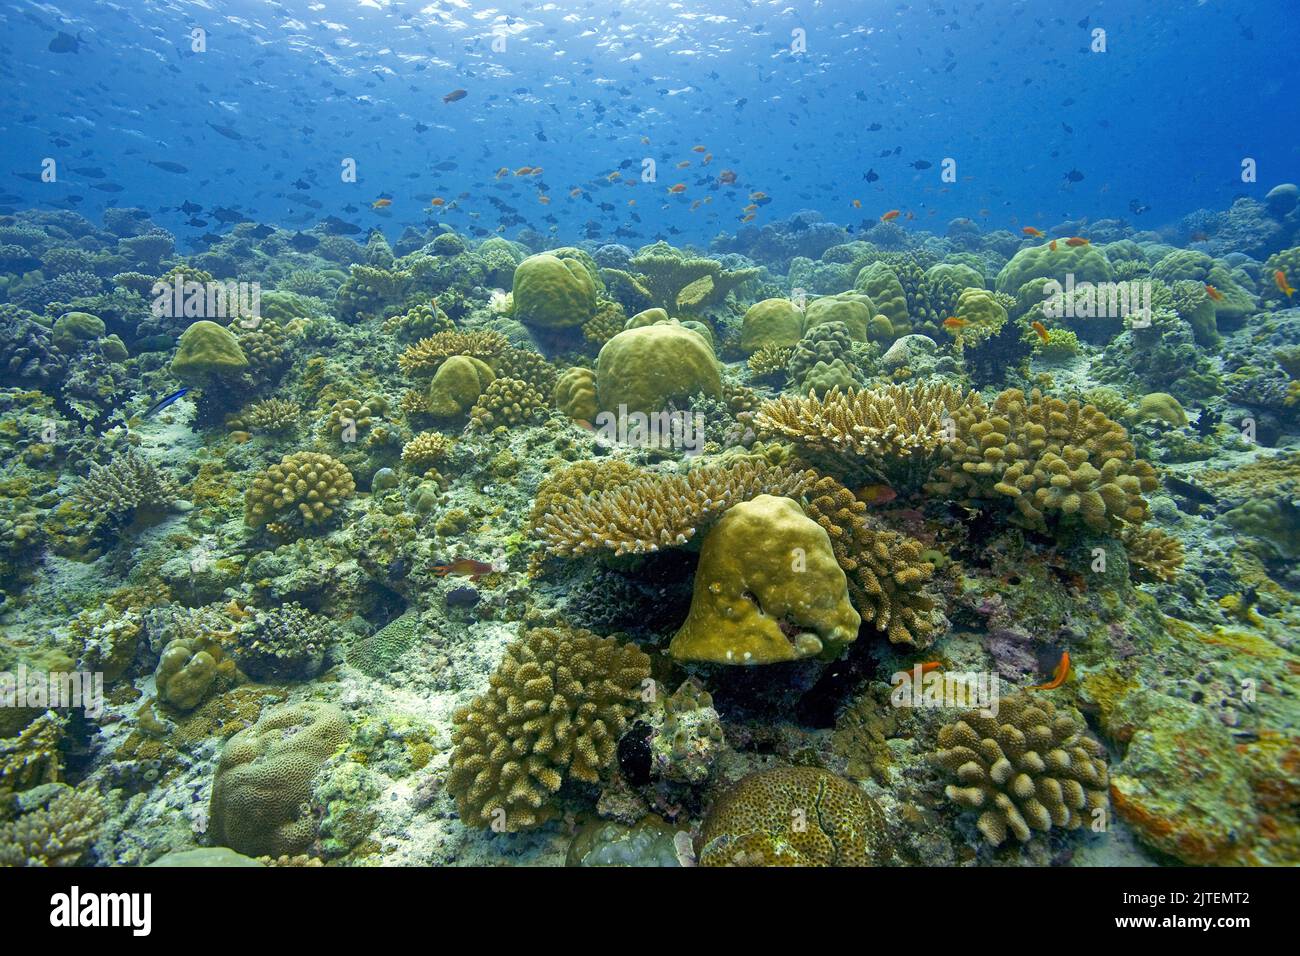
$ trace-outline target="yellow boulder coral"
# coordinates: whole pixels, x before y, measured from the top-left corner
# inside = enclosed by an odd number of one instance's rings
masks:
[[[480,359],[462,355],[449,357],[441,364],[429,385],[426,404],[428,412],[438,417],[454,417],[468,413],[495,377],[489,365]]]
[[[660,324],[626,330],[613,337],[602,348],[597,359],[596,378],[598,403],[601,409],[616,412],[624,405],[628,412],[657,413],[676,401],[680,403],[699,392],[717,398],[722,394],[721,375],[715,355],[705,339],[695,332],[676,324]]]
[[[836,560],[827,532],[804,514],[796,502],[788,498],[763,495],[732,507],[704,539],[689,616],[670,644],[669,652],[677,660],[749,665],[795,660],[818,655],[831,659],[856,638],[861,619],[849,600],[846,576]]]

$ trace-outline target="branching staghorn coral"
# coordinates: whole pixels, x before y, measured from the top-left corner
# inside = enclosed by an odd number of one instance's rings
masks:
[[[1184,561],[1184,548],[1182,542],[1157,528],[1140,528],[1126,526],[1120,534],[1128,556],[1131,577],[1138,581],[1173,583]]]
[[[398,358],[400,370],[407,375],[432,375],[446,358],[455,355],[463,355],[484,360],[492,359],[509,347],[508,339],[498,331],[443,331],[418,341],[409,347]]]
[[[794,349],[788,346],[762,345],[749,358],[747,363],[750,371],[758,378],[769,377],[784,377],[787,373],[787,368],[794,353]]]
[[[1098,531],[1118,530],[1124,523],[1139,524],[1146,519],[1147,504],[1142,494],[1159,486],[1153,466],[1138,458],[1124,428],[1092,406],[1046,397],[1036,388],[1028,397],[1017,388],[1002,392],[989,407],[979,400],[956,410],[954,437],[941,447],[942,462],[927,490],[973,503],[995,500],[1013,502],[1020,522],[1035,530],[1047,531],[1049,518],[1080,518],[1088,527]]]
[[[239,414],[239,422],[253,431],[271,433],[289,432],[296,427],[301,417],[301,408],[296,402],[277,398],[271,398],[252,403]]]
[[[534,528],[552,556],[577,556],[607,549],[616,555],[639,554],[687,544],[702,528],[714,521],[733,505],[764,494],[798,498],[817,477],[810,471],[796,471],[753,460],[741,460],[729,467],[699,468],[682,475],[647,473],[614,488],[564,502],[560,502]]]
[[[77,865],[93,843],[107,812],[99,795],[94,791],[61,786],[46,806],[24,813],[14,821],[0,823],[0,867],[62,867]]]
[[[891,385],[875,390],[833,389],[823,398],[784,396],[762,403],[753,421],[760,436],[792,441],[809,453],[810,461],[830,472],[851,475],[865,473],[894,483],[909,484],[925,476],[952,432],[951,422],[961,410],[975,407],[980,401],[974,393],[964,394],[945,383],[928,383],[915,386]]]
[[[66,720],[52,711],[47,711],[34,719],[13,738],[0,739],[0,794],[9,791],[21,791],[37,785],[60,781],[62,758],[59,748]]]
[[[107,513],[115,519],[127,519],[145,513],[162,513],[169,509],[180,497],[179,487],[135,449],[130,449],[116,455],[105,465],[93,464],[76,495],[88,509]]]
[[[961,807],[982,810],[977,827],[991,845],[1001,845],[1010,833],[1022,842],[1029,840],[1032,830],[1047,831],[1054,826],[1073,830],[1091,821],[1092,812],[1107,808],[1108,777],[1104,747],[1087,733],[1082,719],[1074,712],[1059,711],[1045,696],[1022,692],[1000,698],[996,718],[974,709],[940,730],[934,761],[952,775],[956,782],[945,787],[946,796]]]
[[[447,789],[454,795],[462,819],[467,825],[514,832],[537,826],[551,814],[547,803],[567,778],[593,784],[614,760],[617,743],[639,702],[643,684],[650,676],[650,658],[634,646],[577,629],[541,628],[528,631],[508,647],[485,692],[456,713]]]
[[[934,638],[938,629],[934,612],[938,600],[925,589],[933,574],[933,565],[922,559],[923,547],[921,543],[891,530],[874,528],[869,524],[865,504],[857,499],[851,491],[830,477],[823,477],[807,491],[806,514],[827,531],[838,563],[848,578],[850,599],[864,621],[886,635],[891,642],[924,646]]]
[[[401,455],[403,464],[416,471],[424,471],[438,463],[449,454],[456,442],[453,438],[438,432],[429,431],[418,434],[403,446]]]

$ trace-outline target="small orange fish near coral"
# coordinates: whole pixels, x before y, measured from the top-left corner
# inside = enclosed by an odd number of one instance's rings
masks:
[[[755,213],[751,213],[747,215],[740,218],[740,222],[745,223],[752,222],[755,218]]]
[[[614,171],[609,174],[606,178],[608,182],[616,182],[621,179],[621,175],[618,171]]]
[[[957,317],[946,317],[942,323],[945,328],[955,330],[963,328],[967,325],[967,321]]]
[[[550,203],[550,198],[544,194],[540,194],[538,197],[538,202],[542,204],[546,205]]]
[[[676,168],[681,169],[688,168],[691,164],[689,160],[684,160],[676,164]]]
[[[1212,285],[1207,283],[1204,288],[1206,292],[1213,301],[1220,301],[1224,298],[1223,294]]]
[[[684,192],[687,188],[684,183],[677,183],[667,189],[670,194],[679,194]]]
[[[703,153],[707,151],[706,147],[702,145],[696,145],[692,147],[692,151],[698,153]]]
[[[1022,227],[1022,232],[1024,235],[1037,238],[1041,238],[1044,234],[1041,230],[1031,226]]]
[[[500,179],[510,174],[510,171],[508,167],[502,167],[498,169],[495,175],[495,178]]]
[[[764,192],[758,191],[750,194],[749,199],[755,202],[760,202],[768,198],[767,194]]]
[[[858,499],[866,504],[879,505],[887,504],[897,498],[897,492],[887,484],[877,483],[866,485],[858,489],[854,494]]]
[[[1294,288],[1290,285],[1287,277],[1284,271],[1280,269],[1275,271],[1274,276],[1275,283],[1278,289],[1289,298],[1294,294]]]
[[[579,197],[582,193],[582,189],[578,187],[573,188],[569,194],[570,198],[575,198]]]
[[[392,200],[387,198],[381,198],[372,203],[372,208],[376,209],[385,208],[392,205]]]
[[[1080,237],[1071,237],[1066,240],[1067,246],[1076,247],[1086,246],[1090,245],[1090,240]]]
[[[1049,247],[1051,251],[1057,251],[1057,240],[1054,239],[1049,242]]]
[[[524,166],[514,170],[514,175],[517,177],[532,174],[533,170],[532,166]]]
[[[430,202],[431,206],[440,207],[446,205],[446,200],[440,197],[434,197]]]
[[[433,573],[439,577],[450,575],[468,576],[475,581],[481,576],[490,573],[494,570],[491,564],[467,558],[460,558],[446,564],[436,565],[432,568]]]
[[[1053,673],[1052,679],[1048,683],[1032,686],[1032,690],[1047,690],[1056,689],[1062,686],[1069,676],[1071,664],[1069,652],[1064,651]]]
[[[1048,330],[1041,321],[1034,321],[1030,325],[1038,335],[1041,341],[1045,343],[1049,340]]]
[[[852,206],[856,209],[860,209],[862,205],[861,201],[855,198],[851,202]]]
[[[707,165],[711,163],[714,157],[712,153],[707,153],[702,160],[702,165]]]
[[[897,219],[901,212],[901,211],[897,209],[886,211],[880,218],[882,222],[889,222]]]

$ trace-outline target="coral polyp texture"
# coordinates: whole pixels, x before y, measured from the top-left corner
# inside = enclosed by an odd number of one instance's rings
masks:
[[[447,787],[453,793],[462,819],[470,826],[494,828],[498,832],[514,832],[539,825],[553,810],[548,803],[567,779],[595,785],[614,759],[616,743],[639,705],[650,670],[650,658],[635,647],[582,630],[539,628],[527,631],[507,648],[484,693],[456,713]]]
[[[974,710],[940,729],[934,761],[952,776],[944,794],[958,807],[980,812],[975,826],[989,843],[997,847],[1010,836],[1024,843],[1036,831],[1047,832],[1054,827],[1072,830],[1094,823],[1108,812],[1108,774],[1105,748],[1089,734],[1077,713],[1059,709],[1046,697],[1023,692],[999,698],[996,715]]]
[[[251,528],[261,528],[269,522],[296,522],[306,526],[318,525],[328,520],[341,503],[355,491],[355,483],[346,466],[329,455],[311,452],[298,452],[286,456],[254,479],[245,496],[245,522]]]

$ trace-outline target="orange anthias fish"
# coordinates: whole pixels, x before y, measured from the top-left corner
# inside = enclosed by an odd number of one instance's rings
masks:
[[[769,198],[765,192],[758,191],[750,194],[749,197],[750,201],[758,202]]]
[[[1049,247],[1051,251],[1057,251],[1057,240],[1054,239],[1049,242]]]
[[[500,179],[510,174],[510,171],[508,167],[502,167],[495,173],[495,178]]]
[[[1045,343],[1049,340],[1048,330],[1041,321],[1034,321],[1030,325],[1038,335],[1041,341]]]
[[[1022,227],[1022,233],[1027,236],[1038,238],[1043,237],[1044,233],[1040,230],[1031,226]]]
[[[1066,240],[1066,245],[1073,247],[1077,247],[1090,245],[1090,240],[1080,237],[1071,237]]]
[[[692,147],[692,151],[699,153],[705,153],[707,150],[705,146],[701,145],[696,145]]]
[[[576,198],[582,195],[582,190],[580,187],[576,187],[571,190],[569,194],[570,198]]]
[[[446,200],[440,197],[435,197],[430,200],[430,204],[433,206],[438,207],[444,206],[446,204]]]
[[[1278,290],[1289,298],[1293,296],[1295,290],[1289,283],[1286,275],[1284,271],[1280,269],[1275,271],[1274,276],[1274,280]]]
[[[855,491],[855,497],[866,504],[877,505],[887,504],[897,498],[897,492],[887,484],[877,483],[865,485]]]
[[[855,198],[851,202],[852,206],[856,209],[860,209],[862,204],[860,200]]]
[[[483,575],[490,573],[495,569],[491,564],[467,558],[459,558],[447,564],[436,565],[431,569],[436,576],[441,577],[448,575],[468,576],[475,581]]]
[[[1047,683],[1034,686],[1030,689],[1039,690],[1048,690],[1060,688],[1066,681],[1070,673],[1071,664],[1069,652],[1064,651],[1053,673],[1052,679]]]
[[[518,177],[526,175],[531,175],[533,171],[533,167],[529,166],[524,166],[514,170],[514,176]]]
[[[442,99],[444,103],[451,103],[462,99],[467,96],[467,90],[458,88],[445,95]]]
[[[900,214],[900,210],[896,209],[886,211],[880,218],[882,222],[889,222],[895,220]]]
[[[686,189],[686,185],[683,183],[678,183],[668,188],[668,192],[672,194],[678,194],[683,193]]]
[[[681,169],[688,168],[691,164],[689,160],[684,160],[676,164],[676,168]]]
[[[385,208],[392,205],[392,200],[387,198],[381,198],[372,203],[372,208],[376,209]]]
[[[1213,301],[1220,301],[1224,299],[1224,295],[1211,284],[1205,284],[1205,291]]]
[[[967,324],[966,320],[956,317],[948,317],[943,320],[942,324],[946,329],[957,330],[966,326]]]

